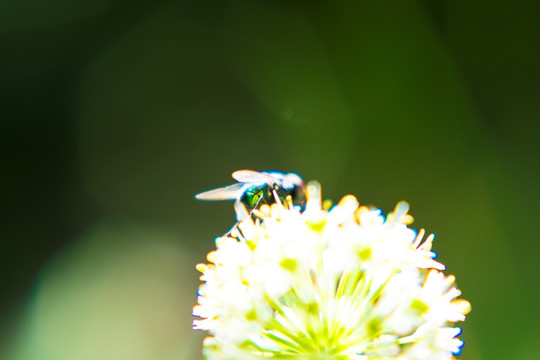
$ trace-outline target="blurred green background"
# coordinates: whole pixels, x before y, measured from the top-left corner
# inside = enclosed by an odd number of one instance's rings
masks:
[[[236,1],[4,0],[0,2],[0,102],[2,171],[0,233],[1,245],[0,358],[9,360],[138,359],[199,359],[203,333],[191,331],[191,313],[199,280],[194,267],[213,246],[213,239],[228,230],[234,219],[231,203],[196,203],[193,194],[232,182],[231,171],[244,169],[293,171],[322,183],[324,196],[336,200],[348,193],[355,194],[361,203],[377,205],[387,214],[402,198],[410,203],[417,227],[436,233],[435,249],[473,307],[462,336],[466,343],[462,359],[540,359],[539,273],[538,269],[540,196],[540,1],[525,1],[286,1],[254,0]]]

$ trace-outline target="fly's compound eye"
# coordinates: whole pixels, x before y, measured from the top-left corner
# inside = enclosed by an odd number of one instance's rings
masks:
[[[298,186],[293,188],[290,194],[293,199],[293,203],[297,205],[304,206],[306,201],[304,188]]]
[[[299,188],[295,187],[290,191],[289,195],[290,194],[293,200],[297,200],[299,195],[298,193],[298,189]]]

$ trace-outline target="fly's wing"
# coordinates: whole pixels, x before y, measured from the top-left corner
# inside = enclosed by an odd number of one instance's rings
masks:
[[[304,187],[303,181],[300,176],[294,173],[283,173],[276,171],[263,172],[263,173],[274,178],[274,182],[278,183],[281,186],[289,191],[295,187]]]
[[[243,194],[244,190],[245,184],[241,183],[236,183],[231,185],[211,190],[197,194],[195,198],[199,200],[208,200],[212,201],[221,200],[236,200]]]
[[[284,180],[282,181],[287,181],[291,183],[292,185],[290,186],[298,186],[303,187],[304,185],[304,183],[302,179],[298,174],[294,173],[291,172],[284,175]]]
[[[232,175],[233,178],[241,183],[272,183],[276,182],[276,178],[270,174],[251,170],[237,170]]]

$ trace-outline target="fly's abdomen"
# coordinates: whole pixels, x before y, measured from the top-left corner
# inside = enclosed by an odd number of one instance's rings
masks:
[[[241,197],[240,201],[247,207],[251,210],[260,207],[264,202],[265,204],[264,198],[266,194],[264,187],[257,186],[253,186],[244,191]]]

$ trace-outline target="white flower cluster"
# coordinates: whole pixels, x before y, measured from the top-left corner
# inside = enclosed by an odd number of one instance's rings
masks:
[[[211,336],[205,338],[203,351],[207,360],[297,359],[308,360],[370,360],[374,359],[429,360],[453,359],[464,343],[457,338],[461,330],[449,324],[463,320],[470,307],[468,301],[457,299],[461,292],[453,285],[454,277],[443,275],[444,266],[435,260],[431,247],[432,235],[423,240],[424,230],[417,233],[407,226],[413,220],[404,201],[385,219],[380,210],[361,207],[353,196],[347,196],[328,211],[321,204],[319,184],[313,182],[308,185],[306,209],[302,211],[288,203],[262,207],[250,217],[238,210],[241,220],[228,235],[216,239],[216,250],[208,254],[209,263],[196,266],[202,272],[198,303],[193,309],[195,329],[207,330]]]

